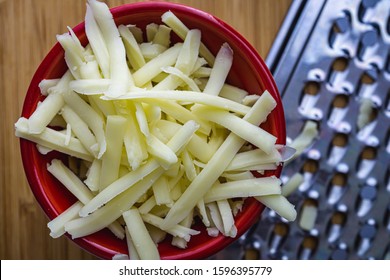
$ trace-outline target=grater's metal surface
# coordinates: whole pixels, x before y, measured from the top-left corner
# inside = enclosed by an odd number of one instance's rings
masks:
[[[311,120],[317,123],[319,130],[318,138],[296,159],[283,168],[282,179],[284,183],[297,172],[303,174],[304,182],[288,198],[297,207],[298,215],[296,222],[287,223],[272,211],[266,210],[258,223],[242,238],[214,258],[220,259],[239,258],[283,259],[390,259],[390,0],[309,0],[305,1],[294,1],[267,59],[267,63],[273,73],[284,103],[287,128],[288,141],[299,135],[306,121]],[[317,208],[315,223],[308,231],[300,227],[300,216],[305,205],[311,205]],[[357,124],[362,104],[367,101],[372,111],[369,123],[360,129]]]

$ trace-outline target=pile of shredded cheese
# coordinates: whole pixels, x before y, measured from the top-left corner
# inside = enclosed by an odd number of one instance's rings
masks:
[[[29,118],[21,118],[15,123],[16,136],[35,142],[42,155],[55,150],[70,156],[68,164],[54,158],[46,169],[79,200],[47,225],[55,239],[67,232],[74,238],[87,236],[107,227],[119,238],[127,240],[130,259],[159,259],[158,243],[165,239],[166,235],[173,235],[172,245],[185,249],[192,236],[200,232],[191,228],[197,215],[211,236],[221,235],[236,237],[235,215],[240,211],[245,198],[254,197],[290,221],[296,218],[294,206],[289,203],[281,191],[281,181],[274,176],[257,178],[252,171],[263,173],[267,170],[274,170],[287,159],[284,153],[285,147],[276,144],[276,137],[259,127],[276,105],[274,98],[266,91],[259,95],[251,94],[225,82],[232,64],[233,52],[228,44],[223,44],[215,58],[201,40],[202,33],[196,29],[189,29],[169,10],[161,16],[163,24],[150,23],[144,31],[134,25],[116,26],[107,4],[94,0],[88,0],[85,20],[85,29],[89,44],[83,47],[72,30],[56,37],[64,50],[68,71],[59,79],[43,80],[40,84],[41,93],[46,96]],[[182,42],[172,44],[171,32],[182,38]]]

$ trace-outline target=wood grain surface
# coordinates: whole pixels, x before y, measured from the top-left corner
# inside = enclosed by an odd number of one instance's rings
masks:
[[[65,33],[67,26],[74,26],[83,20],[85,12],[85,0],[0,0],[0,127],[1,131],[0,142],[0,259],[95,259],[95,257],[84,251],[67,238],[52,239],[47,228],[47,219],[30,190],[23,171],[19,149],[19,141],[14,135],[14,124],[20,115],[21,110],[26,91],[33,75],[40,62],[56,41],[55,35]],[[240,32],[257,49],[261,56],[265,58],[281,24],[292,0],[183,0],[174,2],[183,3],[206,11],[225,21]],[[136,2],[129,0],[108,0],[107,3],[111,8],[125,3]]]

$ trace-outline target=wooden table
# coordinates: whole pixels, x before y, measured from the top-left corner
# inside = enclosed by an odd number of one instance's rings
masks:
[[[39,63],[56,41],[55,35],[67,32],[66,26],[74,26],[83,20],[85,13],[85,2],[81,0],[0,0],[0,92],[1,96],[0,123],[0,228],[0,259],[94,259],[95,257],[86,252],[65,237],[57,239],[52,239],[47,228],[47,219],[32,194],[27,183],[21,162],[18,139],[14,135],[14,124],[20,114],[25,94],[31,79]],[[253,44],[263,58],[265,58],[292,0],[182,0],[175,1],[201,9],[215,15],[228,23],[240,32]],[[127,0],[107,0],[109,7],[136,1]]]

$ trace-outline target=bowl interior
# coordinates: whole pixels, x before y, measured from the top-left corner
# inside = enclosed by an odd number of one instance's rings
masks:
[[[157,2],[147,2],[126,5],[111,9],[117,24],[135,24],[143,29],[150,22],[161,23],[161,15],[170,9],[190,28],[200,29],[202,33],[202,41],[215,55],[224,42],[228,42],[234,52],[233,66],[228,78],[229,83],[244,89],[251,93],[260,94],[267,89],[277,101],[278,105],[262,126],[276,136],[280,144],[285,144],[285,126],[283,110],[279,94],[272,77],[264,63],[255,50],[239,33],[222,21],[204,12],[185,6],[171,3]],[[20,143],[22,159],[26,175],[32,190],[36,198],[49,219],[53,219],[75,202],[75,198],[46,170],[46,165],[52,158],[64,157],[60,153],[53,152],[45,156],[38,152],[34,143],[21,139]],[[205,259],[231,243],[236,239],[220,236],[212,238],[203,230],[201,234],[193,237],[185,250],[171,246],[168,239],[158,245],[162,259]],[[41,80],[47,78],[59,78],[66,70],[66,65],[63,58],[64,53],[58,42],[46,56],[37,70],[32,80],[26,96],[22,113],[23,117],[29,117],[36,108],[38,101],[42,100],[38,85]],[[115,238],[109,230],[105,229],[84,238],[77,238],[73,241],[86,250],[100,258],[109,259],[117,253],[127,253],[126,242]],[[247,231],[258,219],[263,209],[262,205],[253,199],[247,199],[242,210],[236,217],[236,224],[238,231],[237,238]],[[83,22],[73,29],[83,44],[87,44]],[[280,168],[274,172],[270,173],[279,176]],[[199,229],[205,229],[198,223],[194,226]]]

